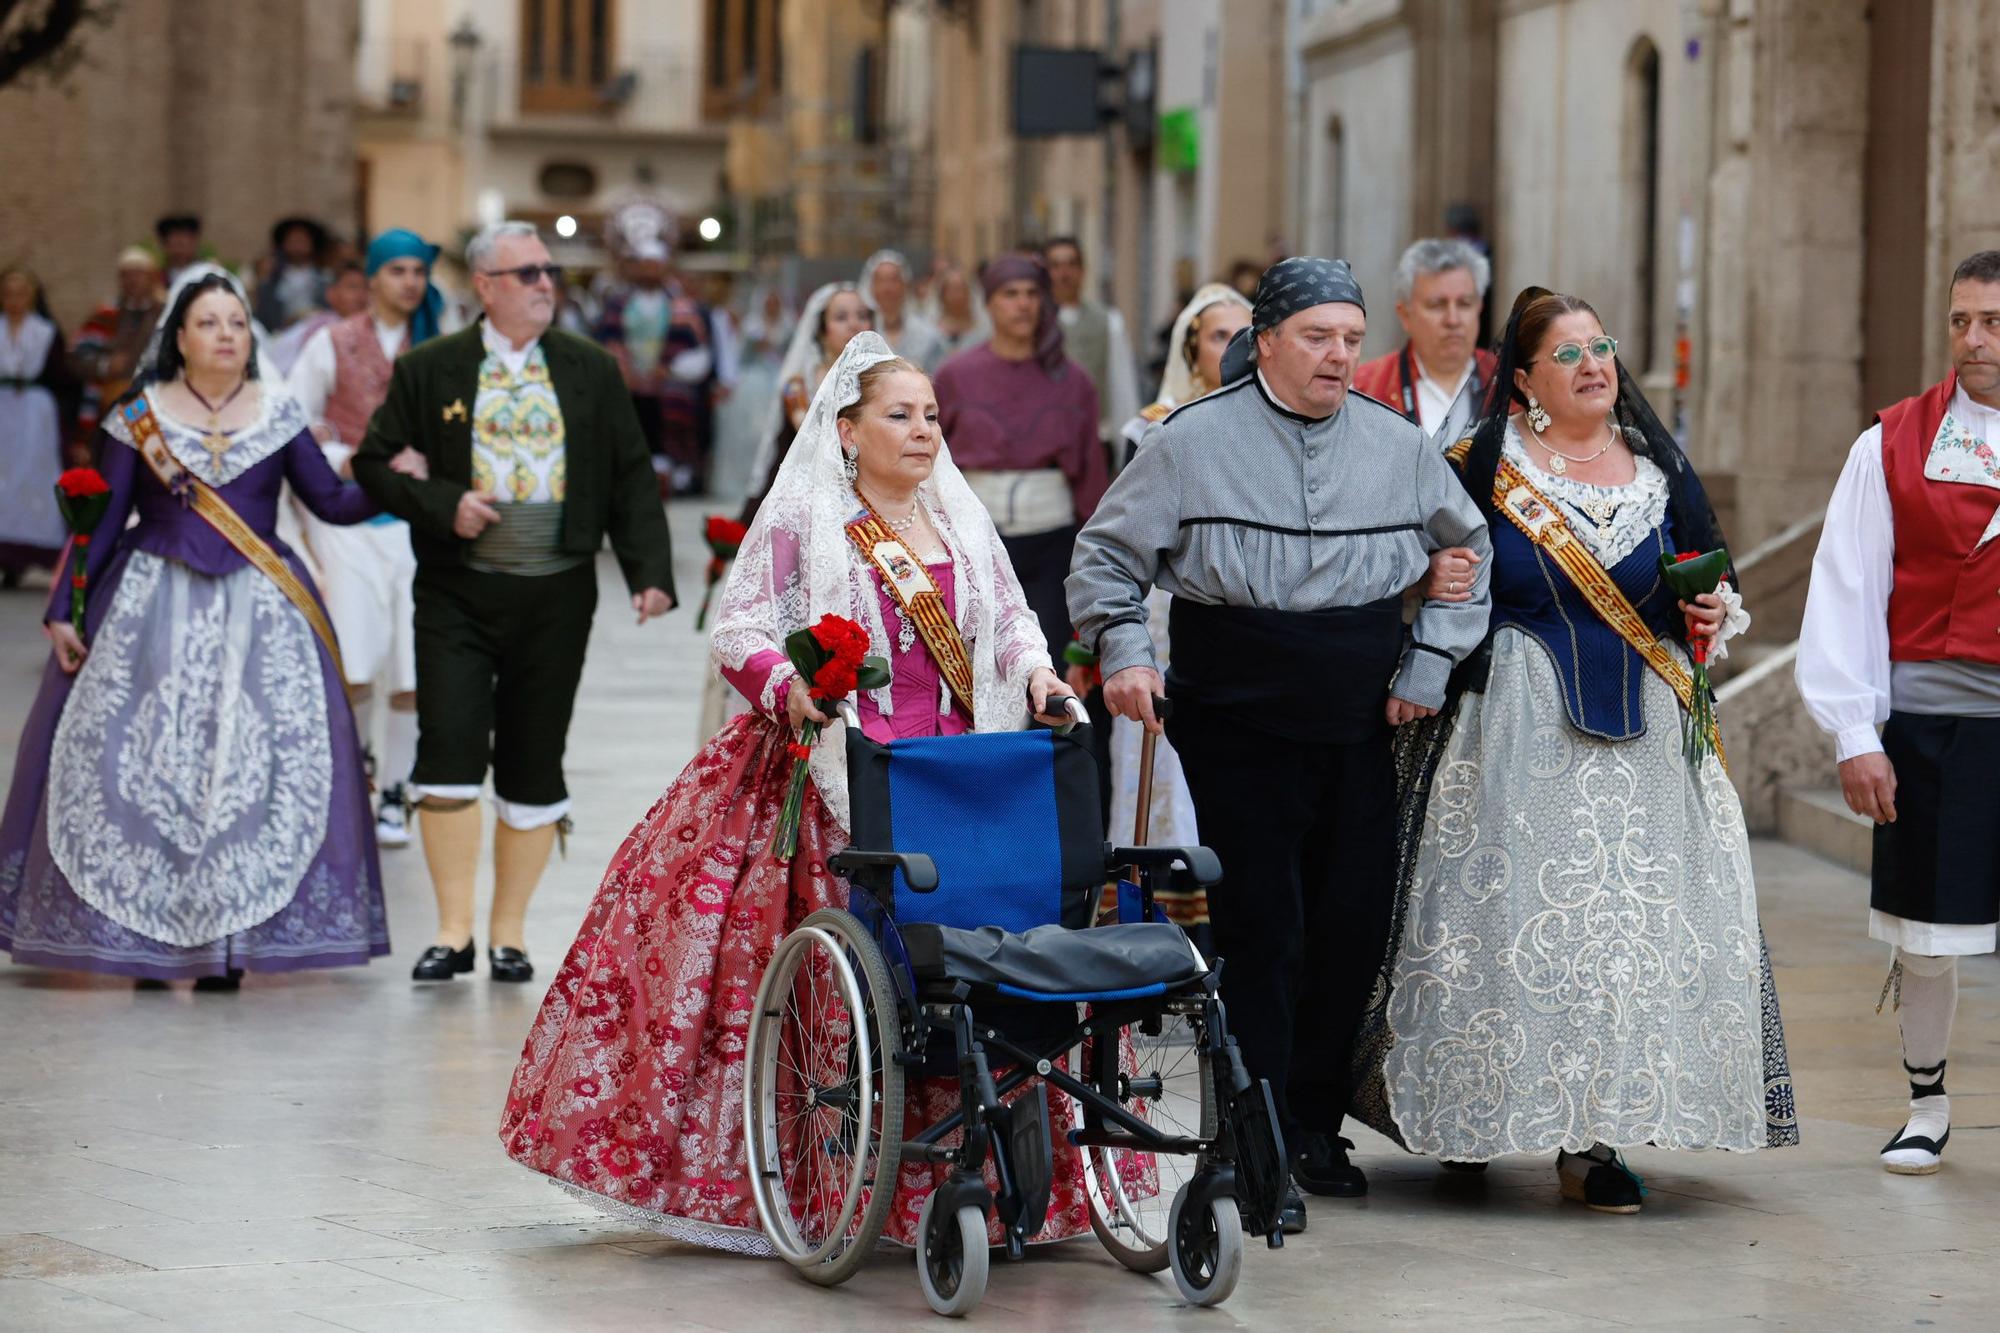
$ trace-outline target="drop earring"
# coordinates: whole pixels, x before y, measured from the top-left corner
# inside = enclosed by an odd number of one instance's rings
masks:
[[[1533,394],[1528,397],[1528,405],[1526,415],[1530,426],[1538,435],[1545,432],[1552,423],[1552,419]]]
[[[844,478],[851,484],[858,479],[858,462],[856,454],[850,453],[843,450],[841,467]]]

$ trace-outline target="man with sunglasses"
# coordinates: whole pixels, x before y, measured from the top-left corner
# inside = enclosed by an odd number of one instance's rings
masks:
[[[669,536],[644,438],[616,360],[586,340],[552,329],[560,272],[532,224],[508,221],[483,230],[465,253],[484,317],[472,327],[413,349],[397,360],[384,403],[372,419],[352,467],[358,481],[386,509],[410,522],[416,556],[415,627],[419,728],[417,760],[410,785],[439,910],[439,933],[412,970],[416,980],[446,980],[473,969],[474,885],[483,836],[477,800],[491,764],[497,815],[488,962],[493,981],[525,982],[533,978],[524,938],[525,911],[570,807],[561,762],[597,595],[594,555],[609,537],[641,624],[674,606]],[[407,444],[425,455],[427,478],[391,469],[389,460]]]

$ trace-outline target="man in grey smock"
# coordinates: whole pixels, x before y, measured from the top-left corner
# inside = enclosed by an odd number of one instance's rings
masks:
[[[1356,1197],[1367,1190],[1338,1133],[1348,1097],[1349,1047],[1384,952],[1393,892],[1395,797],[1390,745],[1392,727],[1438,711],[1452,671],[1485,637],[1488,612],[1486,523],[1443,456],[1400,412],[1348,390],[1366,324],[1362,293],[1344,262],[1292,257],[1262,275],[1252,323],[1224,359],[1224,387],[1175,411],[1153,430],[1080,534],[1065,591],[1080,638],[1098,651],[1110,711],[1157,727],[1151,698],[1163,693],[1175,704],[1166,732],[1181,757],[1203,841],[1220,855],[1224,881],[1209,892],[1213,937],[1231,1024],[1252,1075],[1270,1081],[1298,1182],[1311,1192]],[[1425,600],[1409,626],[1401,614],[1403,591],[1424,580],[1432,551],[1465,547],[1479,555],[1465,600]],[[1147,627],[1145,597],[1155,583],[1171,592],[1170,671],[1162,682]]]

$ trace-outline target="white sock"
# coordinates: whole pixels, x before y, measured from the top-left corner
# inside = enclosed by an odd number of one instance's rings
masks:
[[[1913,954],[1899,950],[1903,971],[1899,1017],[1905,1063],[1912,1094],[1910,1119],[1905,1134],[1940,1139],[1949,1127],[1949,1101],[1944,1089],[1944,1069],[1957,1001],[1956,957]]]
[[[404,711],[389,707],[387,711],[383,751],[378,773],[378,786],[385,792],[408,782],[414,766],[418,732],[417,714],[413,711]]]

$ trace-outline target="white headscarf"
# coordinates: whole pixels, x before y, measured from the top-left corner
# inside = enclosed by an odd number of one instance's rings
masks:
[[[266,354],[271,337],[251,313],[251,303],[244,285],[234,273],[215,263],[204,261],[189,266],[180,272],[168,293],[159,318],[139,362],[141,372],[155,379],[167,324],[183,292],[190,286],[212,276],[221,276],[244,305],[245,313],[250,320],[257,379],[264,393],[285,393],[285,378]]]
[[[921,310],[913,290],[914,278],[909,262],[900,251],[885,248],[876,252],[865,261],[860,274],[859,289],[871,306],[879,314],[881,307],[875,293],[876,274],[884,264],[895,264],[903,274],[906,292],[902,315],[902,327],[891,347],[896,353],[912,361],[928,372],[934,368],[943,347],[942,335]]]
[[[836,421],[839,411],[861,399],[860,374],[895,355],[878,333],[864,330],[853,338],[820,384],[800,431],[740,548],[723,592],[710,646],[715,666],[739,671],[761,650],[783,651],[785,637],[831,613],[854,621],[870,634],[869,654],[893,658],[875,578],[848,537],[847,526],[864,509],[845,472]],[[1042,631],[1022,592],[992,521],[959,472],[942,437],[932,472],[916,493],[951,553],[955,585],[955,617],[973,665],[974,730],[1020,730],[1028,724],[1027,681],[1035,669],[1051,665]],[[817,742],[810,765],[815,785],[842,827],[850,826],[842,727],[836,722]],[[789,672],[778,672],[758,704],[767,713],[781,713]],[[888,688],[872,695],[884,716],[894,712]]]
[[[1225,283],[1210,283],[1200,288],[1178,315],[1169,337],[1166,363],[1156,402],[1173,408],[1212,391],[1221,386],[1198,383],[1187,353],[1187,334],[1204,312],[1215,305],[1233,302],[1247,311],[1252,309],[1251,303],[1235,288]]]
[[[787,386],[796,378],[803,382],[809,394],[817,389],[822,352],[819,343],[819,327],[826,307],[834,296],[843,291],[859,291],[852,283],[832,282],[823,285],[814,291],[796,322],[776,379],[776,391],[762,431],[750,474],[750,493],[753,497],[761,494],[776,459],[779,440],[787,423],[785,402]],[[864,301],[873,309],[872,298],[861,292]]]

